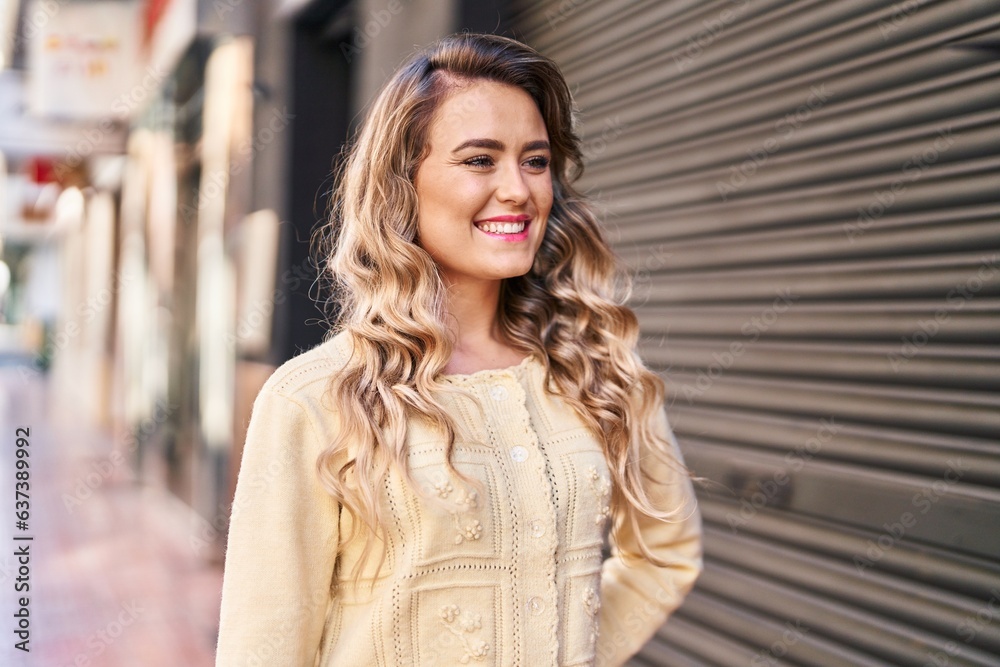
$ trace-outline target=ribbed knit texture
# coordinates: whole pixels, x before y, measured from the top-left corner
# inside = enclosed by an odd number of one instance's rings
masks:
[[[382,572],[374,577],[381,549],[375,549],[356,588],[350,578],[363,546],[357,539],[346,545],[337,563],[338,542],[351,532],[351,519],[317,482],[315,458],[335,436],[339,423],[323,396],[330,376],[346,363],[345,337],[338,336],[287,362],[270,377],[255,401],[236,489],[225,565],[217,667],[273,666],[336,667],[415,665],[525,666],[620,665],[637,652],[679,604],[701,571],[701,525],[689,479],[666,467],[646,467],[655,479],[671,481],[657,497],[665,508],[684,507],[685,519],[670,523],[644,519],[640,525],[647,544],[672,566],[660,568],[635,558],[626,563],[612,544],[612,557],[602,563],[602,549],[610,516],[611,479],[599,442],[563,401],[543,390],[544,368],[532,357],[511,368],[444,377],[446,381],[469,391],[476,399],[447,395],[443,398],[459,429],[453,461],[458,470],[482,484],[479,491],[445,470],[443,436],[417,420],[408,425],[409,465],[419,490],[408,488],[400,475],[392,473],[379,494],[389,535]],[[656,426],[676,447],[664,412],[659,413]],[[628,530],[621,539],[635,541]]]

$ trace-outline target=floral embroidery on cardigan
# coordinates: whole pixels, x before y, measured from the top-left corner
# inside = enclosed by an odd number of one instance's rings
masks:
[[[609,518],[611,513],[608,501],[611,490],[611,484],[607,477],[602,477],[598,472],[596,466],[590,466],[588,472],[588,480],[591,487],[598,499],[600,507],[595,517],[595,524],[602,525]]]
[[[583,604],[586,611],[592,618],[592,622],[590,638],[590,643],[595,643],[599,630],[599,624],[598,615],[600,608],[600,598],[596,589],[592,587],[587,587],[583,592]]]
[[[435,491],[440,498],[445,498],[452,492],[453,488],[449,481],[445,479],[440,479],[434,482],[433,487]]]
[[[462,611],[459,606],[453,604],[443,606],[440,611],[440,617],[447,629],[460,639],[465,651],[459,662],[466,664],[472,660],[477,661],[484,661],[490,650],[489,642],[479,639],[467,637],[467,635],[480,630],[482,626],[481,615]]]
[[[463,525],[460,522],[460,518],[458,513],[452,513],[457,533],[455,537],[455,544],[460,544],[465,540],[479,540],[482,534],[482,525],[478,520],[474,520],[470,523]]]
[[[455,501],[459,505],[464,507],[469,510],[478,509],[478,496],[476,491],[463,490],[459,495]]]
[[[463,521],[463,513],[479,509],[478,496],[475,490],[460,489],[450,501],[459,509],[451,511],[456,533],[454,540],[456,545],[468,540],[478,540],[482,537],[483,527],[480,521],[476,519]],[[446,478],[441,478],[433,483],[433,489],[440,498],[447,499],[455,489]]]

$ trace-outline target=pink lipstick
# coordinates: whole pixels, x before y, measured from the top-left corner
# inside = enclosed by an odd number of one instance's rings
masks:
[[[475,221],[475,225],[478,230],[491,237],[510,242],[527,240],[531,219],[529,215],[521,215],[503,215]]]

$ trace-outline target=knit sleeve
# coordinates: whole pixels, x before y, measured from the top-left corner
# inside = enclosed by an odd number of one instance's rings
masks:
[[[621,527],[618,544],[612,543],[611,556],[603,563],[597,653],[599,667],[619,666],[636,654],[681,603],[702,570],[701,521],[690,480],[683,472],[674,469],[655,456],[645,456],[639,464],[654,480],[666,482],[647,487],[650,497],[660,509],[680,508],[677,518],[664,522],[639,514],[638,526],[648,548],[669,566],[660,568],[641,557],[629,557],[621,552],[640,554],[634,531],[625,521]],[[665,409],[656,415],[656,432],[668,441],[677,460],[682,463],[682,456],[669,425]]]
[[[291,666],[313,665],[320,645],[328,608],[338,540],[338,505],[318,482],[315,462],[323,445],[306,410],[301,404],[266,385],[254,402],[233,503],[225,562],[216,667],[244,667],[248,665]]]

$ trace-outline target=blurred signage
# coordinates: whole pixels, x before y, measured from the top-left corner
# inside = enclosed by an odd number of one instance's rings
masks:
[[[142,72],[139,62],[142,19],[138,2],[95,1],[63,3],[32,31],[28,65],[28,99],[30,112],[44,116],[71,119],[110,118],[123,121],[143,105],[155,92],[164,77],[153,71]]]
[[[148,47],[151,43],[153,37],[162,21],[171,0],[145,0],[143,8],[143,44]]]

